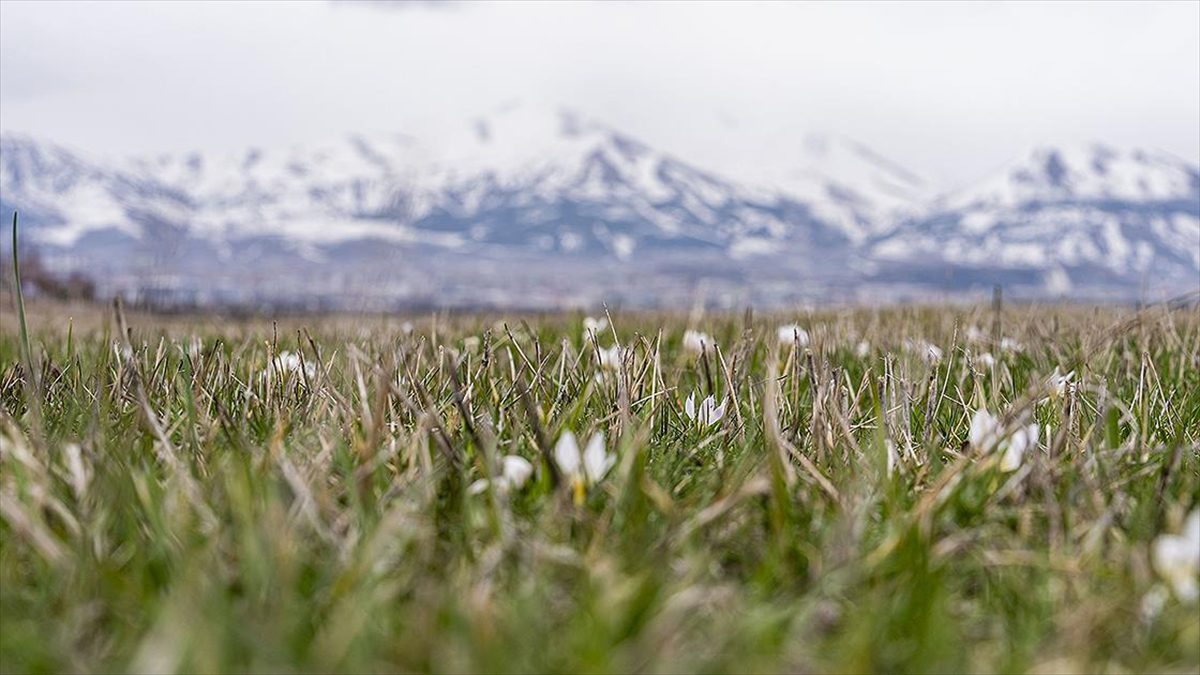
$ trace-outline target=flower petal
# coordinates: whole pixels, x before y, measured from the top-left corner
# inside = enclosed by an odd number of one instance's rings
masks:
[[[598,432],[591,437],[583,454],[583,462],[587,478],[590,483],[595,483],[602,479],[612,465],[609,460],[609,456],[606,452],[604,438],[602,433]],[[615,456],[611,459],[615,461]]]
[[[553,453],[555,462],[562,473],[568,476],[576,476],[580,475],[582,459],[576,438],[570,430],[564,430],[556,444]]]
[[[715,424],[721,420],[725,415],[728,402],[728,399],[723,399],[719,406],[715,406],[710,412],[709,425]]]
[[[511,488],[516,489],[522,488],[532,475],[534,470],[532,463],[522,457],[515,455],[508,455],[503,457],[502,462],[502,475],[503,479]]]
[[[998,421],[987,410],[981,409],[976,411],[971,421],[969,435],[969,440],[972,447],[982,450],[988,449],[996,440]]]
[[[698,421],[704,425],[708,425],[712,423],[713,412],[716,405],[714,397],[710,395],[703,400],[700,406],[697,416]]]
[[[1181,534],[1192,543],[1192,550],[1200,561],[1200,508],[1196,508],[1190,514],[1185,522]]]

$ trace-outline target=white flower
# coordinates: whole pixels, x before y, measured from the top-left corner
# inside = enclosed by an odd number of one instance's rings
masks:
[[[84,464],[82,450],[78,444],[69,443],[64,446],[63,451],[66,458],[66,464],[71,480],[71,484],[77,498],[82,499],[87,490],[88,485],[91,479],[91,473]]]
[[[196,336],[192,336],[188,344],[187,353],[194,367],[203,353],[203,346],[200,338]]]
[[[1200,508],[1196,508],[1188,517],[1180,534],[1162,534],[1154,540],[1151,552],[1152,562],[1155,570],[1171,587],[1175,595],[1183,602],[1189,604],[1195,603],[1200,596],[1200,586],[1197,582],[1197,578],[1200,574]]]
[[[620,369],[622,358],[621,351],[619,347],[615,345],[606,349],[600,347],[597,351],[599,360],[599,364],[602,369],[608,371],[616,371]]]
[[[943,353],[940,348],[932,344],[924,344],[923,358],[929,363],[937,363],[942,359]]]
[[[966,330],[966,339],[970,342],[976,343],[983,342],[987,339],[987,335],[978,326],[972,325]]]
[[[606,451],[603,434],[596,432],[592,437],[581,454],[575,435],[570,431],[565,429],[554,448],[553,456],[556,464],[564,476],[572,484],[576,503],[582,503],[587,488],[602,480],[616,462],[616,455]]]
[[[400,324],[400,329],[403,334],[408,335],[412,333],[415,327],[411,321],[406,320]]]
[[[1003,453],[999,468],[1005,472],[1011,472],[1020,467],[1025,452],[1036,447],[1039,441],[1040,429],[1036,423],[1021,426],[1005,435],[998,419],[985,410],[980,409],[974,415],[970,423],[969,438],[971,446],[983,451],[998,451]]]
[[[1154,584],[1151,588],[1142,598],[1139,607],[1139,613],[1141,620],[1145,623],[1152,623],[1161,613],[1169,597],[1169,592],[1160,584]]]
[[[128,361],[132,359],[134,354],[132,347],[128,344],[114,341],[112,345],[114,353],[118,360],[119,361]]]
[[[1075,374],[1073,370],[1065,374],[1060,374],[1060,370],[1057,365],[1054,371],[1048,379],[1047,384],[1051,394],[1051,398],[1057,398],[1061,397],[1071,390]]]
[[[857,356],[861,358],[867,357],[871,351],[871,344],[867,341],[864,340],[857,343],[855,351]]]
[[[607,317],[594,318],[589,316],[585,318],[583,323],[584,327],[584,340],[590,340],[593,336],[597,336],[608,327],[608,321]]]
[[[495,479],[495,489],[502,494],[522,488],[533,474],[534,468],[532,464],[524,458],[516,455],[507,455],[502,458],[500,475]],[[468,494],[478,494],[486,490],[488,483],[487,479],[479,479],[471,484],[468,488]]]
[[[780,344],[784,346],[794,345],[793,344],[803,347],[809,345],[809,336],[807,332],[797,324],[788,324],[779,327],[777,330],[777,337]]]
[[[296,372],[301,368],[302,360],[299,355],[288,351],[281,351],[277,357],[277,362],[283,370],[290,372]]]
[[[1004,337],[1000,343],[1000,350],[1008,352],[1019,352],[1023,351],[1024,347],[1020,342],[1012,338]]]
[[[990,448],[996,441],[996,435],[999,425],[998,420],[986,410],[981,409],[976,411],[971,420],[969,432],[969,441],[971,446],[982,449]]]
[[[724,417],[728,400],[723,400],[718,407],[714,396],[709,396],[704,399],[697,410],[695,403],[695,394],[694,392],[686,399],[684,410],[689,419],[697,422],[703,426],[715,425]]]
[[[905,341],[904,345],[907,350],[918,353],[924,361],[930,364],[937,364],[942,358],[943,354],[942,349],[931,343],[921,340],[914,340],[910,339]]]
[[[262,374],[264,378],[281,371],[285,373],[300,373],[302,369],[306,379],[311,380],[317,376],[316,364],[305,360],[298,354],[285,350],[278,353],[269,365],[267,371]]]
[[[989,353],[985,352],[977,355],[976,360],[980,365],[986,368],[992,368],[995,364],[995,358]]]
[[[684,332],[682,344],[685,350],[692,353],[699,354],[712,347],[715,344],[711,337],[704,333],[690,329]]]
[[[1026,450],[1031,450],[1037,447],[1039,441],[1040,429],[1036,422],[1016,429],[1006,442],[1002,442],[999,449],[1004,452],[1000,466],[1001,471],[1008,472],[1014,471],[1020,467]]]

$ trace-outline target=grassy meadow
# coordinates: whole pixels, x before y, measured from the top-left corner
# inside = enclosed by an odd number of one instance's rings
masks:
[[[27,354],[15,306],[7,300],[0,317],[0,672],[393,672],[1191,672],[1200,670],[1200,616],[1188,554],[1187,516],[1200,505],[1200,311],[1188,308],[966,307],[721,315],[653,314],[473,315],[283,317],[276,321],[138,314],[114,307],[31,305]]]

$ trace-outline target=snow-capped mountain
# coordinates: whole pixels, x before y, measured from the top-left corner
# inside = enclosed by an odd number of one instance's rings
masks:
[[[71,247],[87,234],[99,231],[109,231],[136,238],[145,233],[148,222],[158,209],[165,209],[173,219],[185,219],[188,200],[187,195],[140,175],[124,172],[87,159],[65,148],[17,134],[0,134],[0,201],[6,213],[20,209],[28,222],[35,224],[38,243],[56,247]]]
[[[421,243],[448,248],[514,246],[561,253],[601,253],[627,260],[637,249],[696,248],[720,250],[735,257],[777,251],[797,241],[835,245],[845,238],[836,225],[809,216],[809,206],[782,192],[751,189],[703,171],[615,131],[564,112],[530,121],[528,111],[510,111],[491,119],[473,121],[468,132],[431,147],[401,135],[381,138],[349,137],[338,142],[275,153],[253,148],[237,155],[212,157],[199,153],[133,159],[116,169],[104,169],[70,152],[21,137],[5,136],[3,183],[8,200],[48,216],[35,235],[44,244],[69,245],[90,231],[111,230],[136,238],[141,230],[131,212],[149,211],[186,231],[187,236],[217,244],[249,237],[277,237],[283,246],[311,252],[325,244],[366,239],[403,244]]]
[[[92,158],[25,135],[0,134],[0,207],[22,211],[27,237],[52,264],[93,274],[110,293],[152,288],[204,302],[370,295],[382,303],[562,305],[617,301],[633,305],[680,304],[702,294],[725,303],[851,299],[898,286],[954,290],[999,281],[1057,294],[1074,287],[1126,288],[1134,295],[1153,274],[1163,287],[1185,288],[1200,276],[1200,180],[1197,168],[1160,153],[1039,150],[977,186],[935,199],[928,183],[861,144],[836,136],[804,137],[789,165],[736,179],[672,156],[614,129],[575,114],[516,105],[467,122],[455,132],[419,138],[400,134],[349,136],[321,144],[220,154],[197,152],[113,160]]]
[[[810,205],[815,217],[834,224],[856,243],[860,243],[903,218],[912,216],[936,195],[931,183],[903,166],[881,155],[862,143],[845,137],[833,135],[806,134],[794,148],[790,160],[783,166],[768,168],[751,178],[758,184],[768,185]]]
[[[1075,287],[1200,289],[1200,169],[1166,153],[1137,150],[1122,151],[1098,145],[1079,149],[1040,148],[1032,151],[993,176],[973,186],[935,200],[919,215],[902,221],[891,232],[870,242],[865,253],[891,270],[936,269],[949,284],[959,284],[1001,271],[1003,277],[1043,285],[1049,294],[1067,294]]]

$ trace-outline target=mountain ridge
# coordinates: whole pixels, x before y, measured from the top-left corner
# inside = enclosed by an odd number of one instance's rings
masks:
[[[410,303],[418,295],[435,304],[441,287],[452,305],[487,287],[491,305],[537,297],[535,304],[594,303],[613,297],[636,307],[686,301],[706,288],[724,302],[771,304],[969,291],[992,283],[1005,283],[1035,296],[1141,294],[1149,285],[1164,292],[1200,287],[1200,169],[1159,151],[1100,147],[1035,149],[990,177],[951,193],[936,194],[918,175],[848,138],[812,136],[793,173],[752,183],[695,165],[607,126],[567,111],[535,111],[518,107],[466,123],[459,133],[426,140],[400,134],[348,135],[332,142],[272,151],[255,148],[219,155],[196,152],[101,161],[28,135],[0,132],[0,205],[25,213],[28,235],[52,263],[95,273],[112,294],[163,286],[196,298],[344,295],[337,285],[369,287],[381,302]],[[283,280],[275,289],[254,280],[267,271]]]

